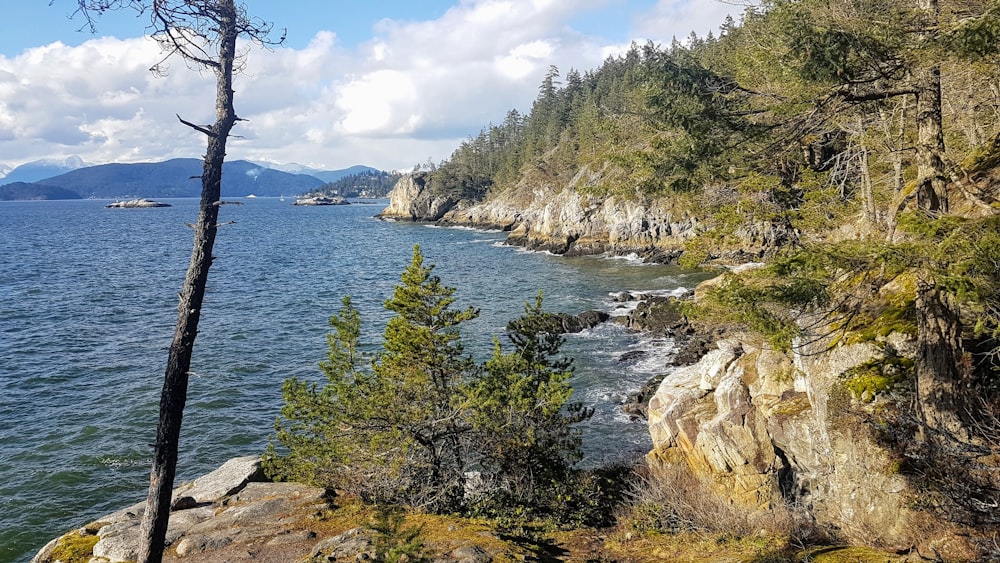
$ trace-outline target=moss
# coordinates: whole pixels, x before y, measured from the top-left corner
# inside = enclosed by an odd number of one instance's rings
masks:
[[[914,368],[914,363],[911,359],[895,355],[890,355],[884,358],[873,360],[860,365],[844,373],[845,378],[844,385],[854,398],[870,402],[880,393],[884,393],[893,389],[902,382],[910,378]]]
[[[811,410],[812,406],[806,393],[799,392],[797,393],[789,393],[787,399],[784,395],[781,402],[776,405],[771,414],[772,416],[786,419],[795,417],[803,413]]]
[[[96,534],[96,529],[92,532],[89,530],[78,530],[65,535],[61,538],[51,553],[50,558],[51,561],[59,561],[63,563],[87,563],[93,556],[93,549],[100,539]]]

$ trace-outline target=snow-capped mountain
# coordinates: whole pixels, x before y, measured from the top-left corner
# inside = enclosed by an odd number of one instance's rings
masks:
[[[29,162],[16,167],[3,176],[2,183],[24,182],[29,183],[49,178],[91,165],[78,156],[74,155],[61,159],[45,159]]]

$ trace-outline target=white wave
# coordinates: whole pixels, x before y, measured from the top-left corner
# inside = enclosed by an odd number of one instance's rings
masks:
[[[536,254],[540,254],[559,257],[559,255],[547,250],[534,250],[521,246],[508,244],[504,241],[498,241],[493,243],[493,246],[500,248],[505,247],[514,249],[518,253]]]
[[[490,229],[459,225],[424,224],[425,227],[429,228],[442,229],[457,230],[481,233],[500,233],[505,232],[499,229]]]
[[[657,265],[656,263],[648,262],[636,253],[631,253],[624,255],[618,255],[605,253],[599,257],[608,260],[624,261],[629,263],[630,265],[645,266],[653,266]]]

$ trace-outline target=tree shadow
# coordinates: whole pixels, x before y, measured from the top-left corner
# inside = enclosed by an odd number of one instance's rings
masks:
[[[551,563],[563,561],[570,553],[550,539],[539,537],[536,532],[529,529],[518,530],[498,531],[498,538],[503,541],[511,543],[531,554],[526,557],[526,561],[532,561],[542,563]]]

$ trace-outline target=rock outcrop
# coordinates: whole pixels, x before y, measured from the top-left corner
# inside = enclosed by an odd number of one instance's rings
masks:
[[[509,231],[508,242],[533,249],[568,255],[589,255],[605,253],[620,255],[636,254],[649,261],[666,262],[675,261],[680,254],[685,240],[694,235],[698,224],[696,219],[673,208],[668,200],[627,200],[616,197],[598,197],[585,195],[573,188],[574,182],[570,187],[538,186],[520,186],[481,203],[452,211],[443,216],[442,223],[498,228]]]
[[[865,425],[842,415],[846,398],[842,377],[847,370],[883,356],[885,347],[874,343],[843,345],[824,352],[817,345],[798,347],[799,353],[790,355],[760,347],[742,339],[731,338],[719,341],[716,347],[695,364],[676,370],[664,379],[648,405],[648,422],[654,448],[647,458],[651,465],[682,464],[698,477],[711,483],[720,494],[744,505],[763,509],[783,502],[804,508],[819,525],[835,530],[848,541],[885,544],[902,550],[934,538],[919,536],[927,532],[920,515],[910,508],[917,494],[895,468],[895,461],[878,445]],[[892,346],[898,352],[914,353],[911,340],[894,334]]]
[[[375,216],[382,219],[408,221],[438,221],[459,202],[458,198],[450,196],[434,194],[429,184],[430,180],[426,173],[414,173],[401,178],[390,193],[390,201],[389,206]]]
[[[349,203],[346,198],[339,196],[332,197],[320,196],[315,196],[298,199],[292,204],[298,206],[323,206],[348,205]]]
[[[568,255],[593,255],[597,254],[636,255],[648,262],[674,263],[683,251],[685,242],[696,235],[702,227],[697,217],[670,198],[603,196],[588,195],[588,187],[600,181],[600,175],[584,169],[564,185],[524,180],[519,185],[491,195],[481,202],[466,201],[457,196],[438,193],[433,188],[431,174],[415,173],[401,178],[390,194],[390,205],[376,217],[391,220],[435,222],[439,224],[495,229],[508,232],[508,243],[542,251]],[[740,241],[735,249],[720,249],[719,255],[708,258],[740,262],[757,259],[796,238],[797,234],[786,225],[768,223],[741,227],[734,235]]]
[[[174,490],[166,542],[171,547],[164,560],[213,561],[238,559],[232,553],[254,548],[260,553],[273,555],[257,560],[284,561],[282,553],[290,549],[289,534],[296,530],[288,516],[298,510],[320,510],[326,506],[323,489],[292,483],[264,483],[258,456],[231,459],[214,471]],[[146,504],[141,502],[98,519],[71,533],[50,542],[32,559],[32,563],[54,563],[60,542],[65,542],[68,536],[97,536],[92,549],[93,561],[116,563],[136,560],[139,540],[139,526]],[[313,541],[297,549],[303,554],[308,553]]]
[[[146,208],[171,207],[170,204],[165,203],[143,198],[121,201],[117,201],[104,206],[107,208]]]
[[[167,563],[215,563],[223,561],[253,561],[257,563],[272,563],[346,561],[374,561],[378,544],[375,530],[368,526],[367,508],[349,501],[338,507],[324,489],[296,483],[263,482],[259,457],[232,458],[216,470],[174,490],[163,561]],[[32,559],[32,563],[57,563],[73,553],[73,560],[89,557],[90,563],[123,563],[136,560],[140,522],[146,503],[139,503],[103,517],[50,542]],[[444,534],[428,534],[424,552],[434,560],[441,563],[489,563],[497,553],[504,553],[505,560],[526,559],[526,551],[487,532],[477,523],[456,521],[446,525]]]

